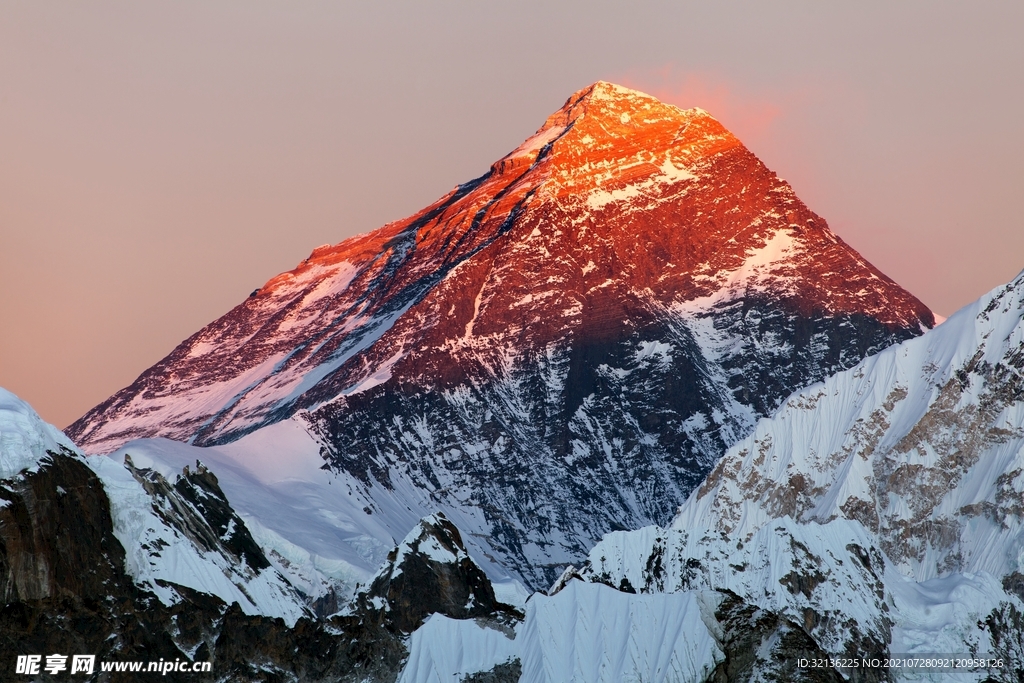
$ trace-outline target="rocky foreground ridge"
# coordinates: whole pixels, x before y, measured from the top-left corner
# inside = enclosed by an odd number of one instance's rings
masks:
[[[928,308],[861,258],[721,124],[700,109],[682,110],[610,83],[598,83],[573,95],[533,136],[478,177],[406,220],[316,251],[294,270],[276,277],[67,429],[69,435],[91,453],[117,450],[133,439],[163,437],[200,446],[224,445],[289,421],[311,435],[316,454],[381,528],[396,536],[408,529],[405,506],[415,519],[442,509],[488,557],[533,588],[545,587],[607,531],[669,522],[676,507],[701,481],[723,452],[794,391],[934,326]]]
[[[376,577],[343,610],[317,615],[314,605],[273,568],[219,488],[215,475],[200,464],[172,481],[126,460],[121,473],[110,470],[109,462],[86,458],[65,438],[12,395],[0,389],[0,649],[0,680],[31,680],[15,674],[17,654],[95,654],[98,662],[159,661],[211,662],[210,674],[188,674],[191,681],[395,681],[408,657],[407,638],[433,614],[469,619],[509,632],[523,613],[496,600],[487,575],[467,556],[457,529],[440,514],[422,521],[392,553]],[[138,681],[139,673],[104,673],[97,664],[92,676],[76,675],[75,680]],[[144,535],[133,525],[143,519]]]

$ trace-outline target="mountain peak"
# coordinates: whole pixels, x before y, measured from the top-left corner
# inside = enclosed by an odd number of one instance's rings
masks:
[[[636,157],[636,161],[651,161],[676,154],[686,159],[676,159],[682,164],[733,146],[740,146],[739,141],[708,113],[700,109],[683,110],[644,93],[604,81],[599,81],[574,93],[559,110],[549,116],[542,127],[515,150],[494,165],[492,169],[501,171],[522,170],[524,156],[531,164],[545,157],[561,160],[559,171],[564,175],[600,166],[607,167]],[[648,170],[657,170],[657,163]]]
[[[595,118],[607,119],[625,124],[630,122],[634,116],[646,116],[650,112],[670,116],[678,116],[684,119],[696,116],[711,116],[706,112],[697,108],[685,110],[670,104],[665,103],[653,96],[643,92],[605,81],[599,81],[578,91],[569,97],[561,110],[552,115],[549,120],[560,116],[564,112],[569,111],[573,113],[571,120],[584,113]]]
[[[537,132],[480,177],[462,184],[413,216],[332,246],[319,247],[294,270],[278,275],[224,317],[197,333],[137,380],[68,429],[89,450],[114,449],[130,438],[160,435],[206,445],[234,439],[262,425],[397,382],[452,388],[477,375],[487,383],[534,358],[541,348],[560,355],[583,345],[623,342],[649,324],[661,329],[668,319],[755,297],[792,315],[843,319],[841,339],[852,340],[850,362],[894,333],[899,337],[934,325],[929,310],[851,250],[727,129],[701,109],[683,110],[636,91],[600,81],[574,94]],[[765,410],[794,388],[782,381],[772,389],[749,387],[743,393]],[[584,385],[566,385],[569,415],[579,407]],[[781,346],[808,359],[818,352]],[[826,367],[847,356],[835,348]],[[743,334],[763,334],[764,321]]]
[[[489,215],[496,215],[495,207],[510,208],[518,203],[539,200],[571,202],[583,199],[590,211],[616,207],[621,200],[645,197],[681,189],[679,184],[694,180],[702,163],[731,149],[744,150],[742,143],[709,114],[698,108],[684,110],[641,92],[600,80],[574,93],[559,110],[549,116],[542,127],[509,154],[493,163],[487,176],[456,187],[451,193],[414,216],[338,244],[318,247],[295,269],[271,279],[257,292],[292,291],[344,271],[351,264],[374,260],[402,230],[439,211],[447,217],[486,205]],[[451,230],[418,230],[418,250],[437,239],[450,244]],[[468,244],[478,244],[487,237],[469,240]],[[487,205],[493,197],[497,205]]]
[[[280,275],[228,313],[179,345],[169,356],[67,430],[91,452],[113,450],[132,438],[162,436],[204,446],[223,444],[287,418],[313,435],[326,466],[373,490],[431,491],[430,504],[464,519],[490,555],[532,586],[550,585],[562,564],[577,561],[604,531],[665,521],[725,449],[793,392],[935,324],[927,308],[848,247],[780,180],[714,118],[698,110],[682,110],[612,84],[598,83],[576,94],[533,136],[480,177],[464,183],[413,216],[330,247],[317,248],[297,269]],[[474,512],[461,512],[462,501],[474,501]]]
[[[609,114],[613,109],[621,113],[630,110],[637,112],[655,107],[662,107],[667,106],[651,95],[606,81],[598,81],[593,84],[578,91],[568,98],[565,105],[575,108],[593,109],[597,115]]]

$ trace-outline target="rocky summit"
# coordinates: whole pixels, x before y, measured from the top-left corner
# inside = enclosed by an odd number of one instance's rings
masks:
[[[195,334],[127,387],[86,414],[66,431],[90,453],[111,452],[133,439],[163,437],[202,446],[225,444],[284,420],[295,421],[313,436],[326,469],[356,481],[369,498],[396,491],[451,514],[490,558],[534,587],[546,586],[606,532],[666,522],[724,452],[792,393],[934,326],[934,316],[923,304],[865,261],[710,114],[698,109],[682,110],[638,92],[601,81],[576,93],[531,137],[478,178],[463,184],[414,216],[332,246],[319,247],[295,269],[273,278],[227,314]]]

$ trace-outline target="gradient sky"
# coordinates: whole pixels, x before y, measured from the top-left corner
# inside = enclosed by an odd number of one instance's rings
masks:
[[[413,213],[464,180],[476,177],[540,126],[575,91],[601,78],[641,89],[681,106],[702,106],[733,131],[847,242],[940,314],[947,315],[1024,269],[1024,125],[1024,2],[645,2],[391,3],[191,1],[57,3],[0,0],[0,384],[32,403],[45,419],[63,428],[279,272],[292,268],[320,244],[333,243]]]

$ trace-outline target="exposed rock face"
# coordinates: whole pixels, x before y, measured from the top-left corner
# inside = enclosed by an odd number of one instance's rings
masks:
[[[926,308],[849,248],[719,122],[699,109],[684,111],[606,82],[578,91],[537,133],[479,177],[414,216],[332,247],[319,247],[296,269],[275,278],[224,317],[201,330],[137,380],[72,425],[67,432],[91,452],[110,451],[132,438],[161,436],[202,445],[222,443],[296,414],[320,440],[328,466],[387,488],[430,492],[434,510],[469,506],[483,513],[483,526],[469,531],[489,539],[487,552],[534,587],[545,586],[607,531],[668,522],[675,507],[698,484],[721,454],[792,391],[934,325]]]
[[[195,473],[187,467],[172,486],[161,474],[145,468],[136,468],[127,454],[124,465],[154,500],[154,508],[167,524],[177,529],[196,546],[208,552],[218,552],[234,565],[258,571],[271,566],[261,548],[256,544],[244,523],[232,509],[218,484],[216,476],[197,460]]]
[[[845,679],[834,668],[802,668],[798,666],[799,658],[826,659],[830,656],[820,648],[801,626],[778,614],[753,607],[734,593],[723,590],[721,602],[715,612],[715,618],[721,629],[720,644],[726,656],[714,673],[709,683],[739,683],[754,680],[770,680],[800,682],[840,683]]]
[[[70,451],[45,457],[35,472],[20,474],[0,482],[0,593],[5,603],[49,600],[57,603],[84,595],[103,596],[108,585],[123,582],[124,550],[108,531],[112,528],[109,506],[101,485],[95,474]]]
[[[374,578],[366,590],[357,595],[352,608],[365,614],[377,613],[379,622],[395,632],[408,635],[422,625],[425,618],[436,612],[457,619],[484,618],[503,618],[508,621],[523,617],[515,608],[498,602],[489,580],[482,570],[467,554],[459,530],[440,513],[423,520],[389,556],[386,564]]]
[[[516,659],[511,662],[497,664],[493,669],[483,672],[478,672],[467,676],[459,683],[517,683],[521,680],[522,670],[520,662]]]

